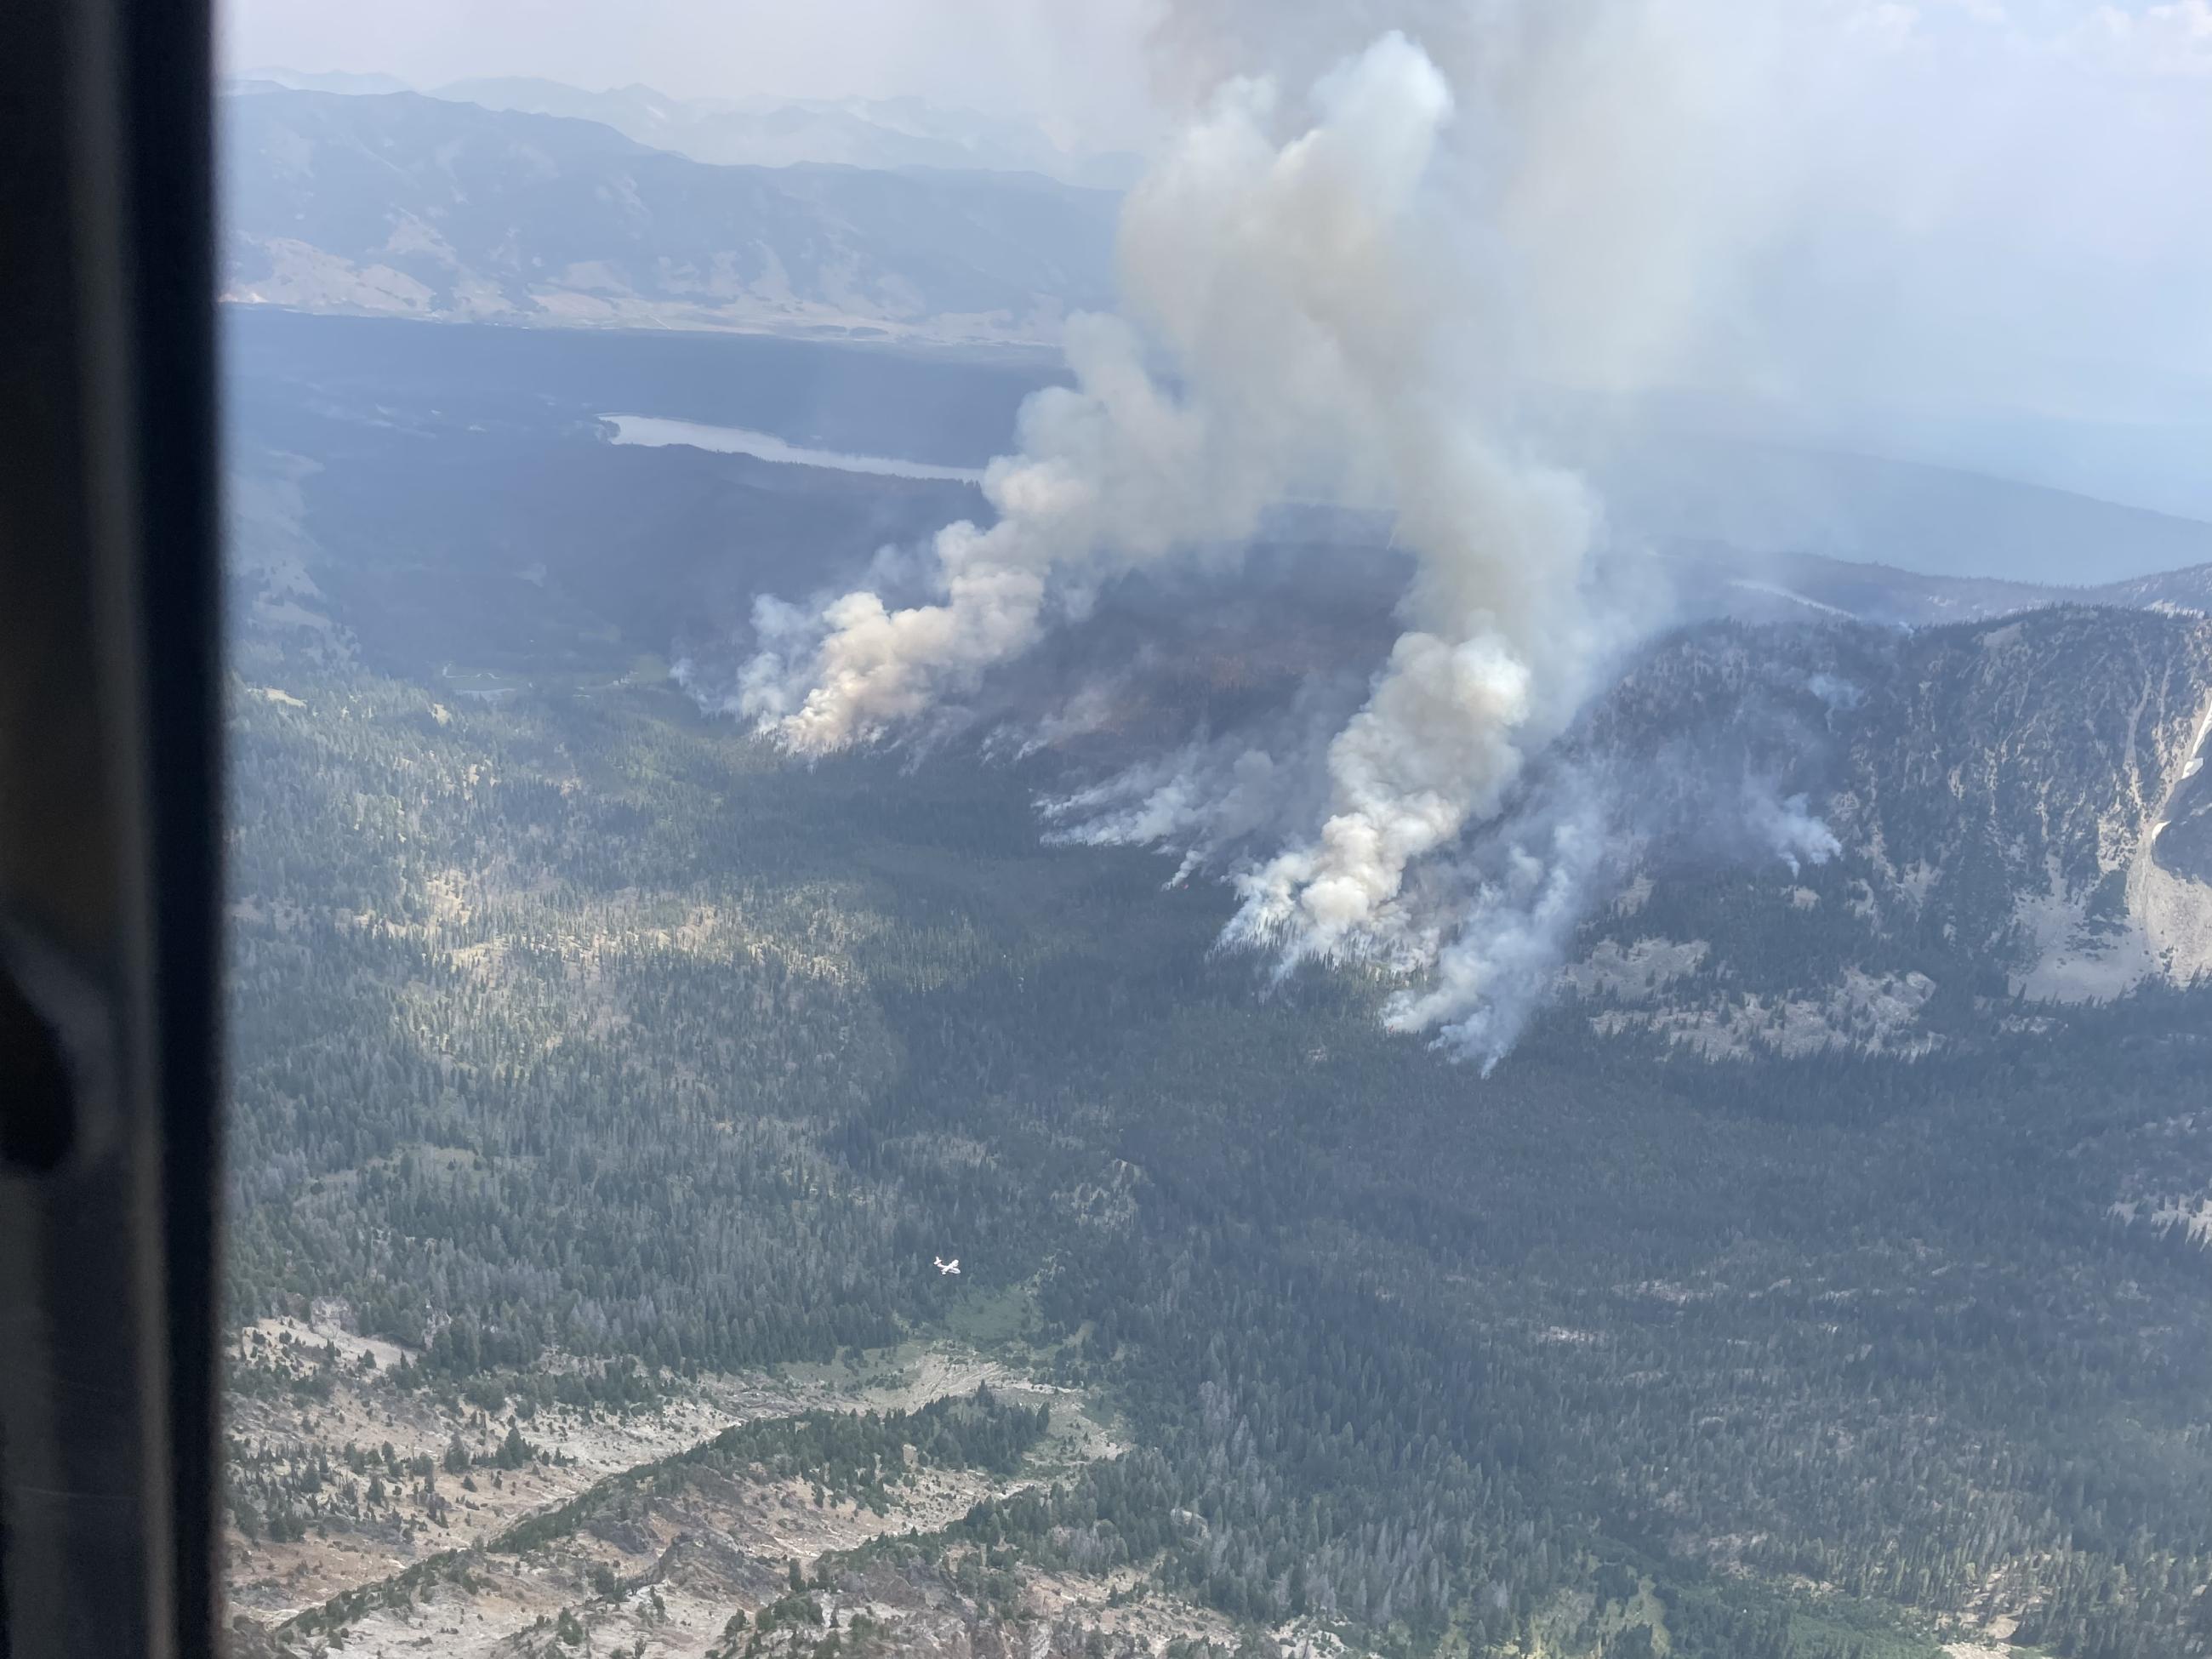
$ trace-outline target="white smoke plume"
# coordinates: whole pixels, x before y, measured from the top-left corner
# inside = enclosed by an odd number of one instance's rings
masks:
[[[1177,849],[1184,855],[1170,885],[1204,870],[1240,866],[1273,853],[1284,825],[1318,823],[1326,813],[1331,790],[1327,759],[1330,742],[1358,703],[1336,684],[1310,685],[1262,730],[1191,742],[1150,762],[1140,763],[1040,806],[1052,840],[1064,844],[1152,846]]]
[[[1477,1062],[1486,1077],[1549,1001],[1583,920],[1620,884],[1650,842],[1701,848],[1709,858],[1756,866],[1772,860],[1796,875],[1842,854],[1842,844],[1802,793],[1783,796],[1764,781],[1746,775],[1733,810],[1722,786],[1723,768],[1675,759],[1637,762],[1587,755],[1553,768],[1437,876],[1446,893],[1425,895],[1419,908],[1436,936],[1415,941],[1411,952],[1420,981],[1391,998],[1384,1022],[1394,1031],[1431,1034],[1435,1045]],[[1701,805],[1679,801],[1652,807],[1664,794],[1650,776],[1654,766],[1685,767],[1718,798]]]
[[[1313,125],[1278,143],[1279,92],[1266,80],[1233,80],[1127,204],[1121,237],[1127,319],[1083,319],[1069,331],[1075,389],[1040,393],[1023,410],[1020,454],[994,462],[984,483],[997,522],[951,525],[935,538],[937,600],[896,610],[867,590],[838,597],[811,617],[766,600],[757,618],[765,648],[744,672],[740,707],[798,752],[816,754],[892,732],[1033,645],[1102,575],[1252,534],[1264,509],[1291,496],[1387,505],[1419,571],[1400,608],[1406,627],[1362,707],[1326,746],[1327,809],[1320,825],[1247,873],[1235,937],[1321,957],[1401,948],[1413,923],[1401,899],[1407,869],[1497,811],[1531,745],[1554,734],[1576,707],[1594,635],[1582,585],[1597,513],[1576,478],[1516,455],[1496,420],[1516,367],[1483,344],[1506,337],[1482,307],[1502,303],[1495,272],[1455,253],[1421,210],[1455,100],[1420,48],[1391,33],[1326,75],[1312,92]],[[1115,838],[1214,842],[1255,828],[1277,759],[1256,751],[1240,757],[1211,795],[1178,774],[1092,833]],[[1148,367],[1147,345],[1165,354],[1172,384]]]
[[[1464,312],[1417,204],[1453,99],[1433,65],[1402,36],[1387,35],[1328,77],[1314,94],[1318,121],[1286,144],[1273,142],[1279,94],[1270,81],[1233,80],[1126,204],[1121,235],[1125,318],[1080,317],[1069,325],[1066,351],[1078,386],[1040,392],[1022,410],[1019,453],[992,463],[983,486],[997,521],[950,525],[935,538],[937,602],[892,610],[874,591],[844,594],[809,619],[816,639],[797,639],[789,608],[770,605],[761,617],[769,648],[753,666],[742,706],[798,751],[817,753],[881,736],[1027,648],[1101,577],[1200,545],[1249,538],[1265,508],[1288,497],[1390,500],[1417,511],[1427,474],[1471,461],[1505,475],[1466,434],[1440,432],[1438,417],[1464,397],[1437,383],[1449,317]],[[1484,516],[1504,525],[1529,514],[1503,503]],[[1175,380],[1153,371],[1161,356]]]
[[[1360,957],[1416,976],[1387,1019],[1494,1065],[1546,994],[1575,929],[1607,876],[1607,811],[1593,784],[1523,789],[1526,763],[1567,726],[1631,624],[1593,592],[1602,514],[1579,479],[1529,452],[1522,402],[1540,380],[1616,392],[1656,383],[1732,300],[1729,283],[1784,176],[1771,107],[1791,98],[1774,11],[1698,0],[1506,0],[1367,8],[1421,28],[1345,40],[1338,24],[1228,0],[1174,8],[1163,35],[1188,64],[1287,62],[1317,76],[1302,103],[1268,76],[1214,77],[1188,128],[1126,202],[1121,229],[1121,314],[1074,319],[1066,337],[1073,387],[1041,392],[1021,411],[1018,453],[992,462],[982,486],[995,517],[945,526],[927,552],[925,603],[896,603],[896,579],[803,606],[763,599],[736,706],[801,756],[926,731],[1121,574],[1245,544],[1282,502],[1328,502],[1391,514],[1395,548],[1414,561],[1394,645],[1356,706],[1316,696],[1260,734],[1200,742],[1043,806],[1055,839],[1163,846],[1184,854],[1179,875],[1226,867],[1242,899],[1225,939],[1269,951],[1281,964]],[[1747,792],[1733,836],[1793,863],[1830,856],[1835,842],[1802,803]]]
[[[1528,1023],[1547,1001],[1575,932],[1611,872],[1619,846],[1600,792],[1572,775],[1560,776],[1491,837],[1487,857],[1478,852],[1459,874],[1474,881],[1473,892],[1447,912],[1456,917],[1455,927],[1431,952],[1432,968],[1421,988],[1399,993],[1386,1008],[1385,1024],[1395,1031],[1434,1033],[1437,1045],[1478,1061],[1486,1077],[1512,1048]]]
[[[2202,192],[2204,116],[2170,74],[2160,124],[2085,118],[2144,105],[2145,88],[2105,62],[2124,45],[2161,73],[2197,58],[2146,28],[2090,42],[2028,29],[2012,7],[1907,7],[1861,0],[1163,0],[1157,42],[1164,90],[1191,118],[1123,210],[1121,315],[1074,319],[1066,337],[1073,387],[1039,393],[1023,410],[1017,451],[988,468],[988,521],[947,526],[915,562],[884,558],[861,588],[801,605],[763,599],[734,705],[799,755],[944,730],[996,668],[1029,652],[1118,575],[1200,555],[1230,561],[1281,502],[1332,503],[1388,513],[1415,573],[1397,609],[1398,637],[1362,695],[1315,690],[1258,730],[1194,742],[1042,807],[1054,839],[1162,846],[1234,878],[1242,902],[1227,936],[1293,962],[1358,957],[1416,975],[1387,1018],[1492,1065],[1534,1011],[1612,867],[1633,781],[1528,763],[1569,723],[1648,595],[1593,594],[1604,522],[1589,491],[1530,448],[1550,394],[1710,393],[1840,430],[1888,430],[1884,399],[1902,385],[1936,410],[1968,384],[2046,404],[2051,363],[2094,360],[2137,317],[2160,361],[2188,333],[2176,319],[2202,286],[2160,276],[2203,266],[2202,226],[2170,206]],[[1716,856],[1818,865],[1839,849],[1802,795],[1665,769],[1643,757],[1656,813],[1693,813]],[[2136,229],[2143,281],[2130,289],[2088,222]],[[2012,281],[2037,263],[2100,303],[2052,307]],[[1858,701],[1856,684],[1820,675],[1807,688],[1834,715]],[[1030,723],[1030,739],[1092,719],[1080,698]],[[2051,90],[2072,87],[2076,119],[2051,119]]]

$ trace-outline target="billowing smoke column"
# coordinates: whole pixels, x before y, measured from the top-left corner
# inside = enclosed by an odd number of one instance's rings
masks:
[[[1079,319],[1068,331],[1076,388],[1041,392],[1022,411],[1019,454],[993,462],[984,482],[997,521],[950,525],[934,539],[936,601],[895,610],[873,592],[848,592],[810,616],[769,601],[757,617],[767,648],[746,670],[739,706],[795,751],[815,755],[893,732],[1030,647],[1102,577],[1199,546],[1249,538],[1267,507],[1295,496],[1387,507],[1419,572],[1400,606],[1404,629],[1364,704],[1326,745],[1327,807],[1318,824],[1273,826],[1288,845],[1243,872],[1233,938],[1298,957],[1433,958],[1436,940],[1404,902],[1407,870],[1498,811],[1530,746],[1556,732],[1579,696],[1592,634],[1581,590],[1596,515],[1576,479],[1515,454],[1484,413],[1509,378],[1505,363],[1480,349],[1491,289],[1480,260],[1443,244],[1419,209],[1454,99],[1421,49],[1393,33],[1334,70],[1313,90],[1311,128],[1279,145],[1275,89],[1267,81],[1233,80],[1127,204],[1121,230],[1125,317]],[[1164,781],[1169,797],[1122,815],[1120,838],[1203,841],[1222,816],[1249,817],[1254,755],[1217,795],[1190,776]]]
[[[1276,92],[1267,81],[1233,81],[1125,204],[1120,237],[1126,318],[1077,317],[1065,343],[1077,388],[1038,392],[1021,411],[1018,454],[992,462],[983,488],[998,517],[988,529],[956,522],[935,538],[939,602],[891,611],[872,592],[845,594],[810,620],[813,637],[790,639],[794,618],[779,608],[768,613],[784,649],[755,664],[742,706],[799,752],[819,753],[885,734],[1036,643],[1059,609],[1101,576],[1201,544],[1248,538],[1264,508],[1289,495],[1376,494],[1394,471],[1393,440],[1422,425],[1431,371],[1422,359],[1439,296],[1415,249],[1419,190],[1452,102],[1443,80],[1418,48],[1392,34],[1317,88],[1320,124],[1280,149],[1269,141]],[[1152,350],[1164,354],[1174,383],[1153,372]]]
[[[1274,503],[1322,501],[1389,512],[1417,573],[1398,605],[1398,637],[1369,684],[1307,685],[1295,707],[1044,803],[1057,838],[1160,845],[1236,880],[1242,901],[1228,937],[1295,962],[1358,957],[1413,974],[1387,1018],[1491,1061],[1507,1048],[1636,830],[1634,763],[1721,856],[1820,863],[1838,841],[1779,779],[1668,778],[1645,757],[1547,744],[1567,725],[1635,600],[1590,594],[1599,515],[1576,480],[1529,455],[1518,436],[1543,423],[1604,466],[1610,407],[1631,446],[1680,389],[1868,443],[1893,430],[1892,405],[1939,418],[1990,398],[2008,431],[2018,407],[2065,408],[2085,362],[2201,365],[2203,225],[2170,207],[2203,194],[2203,52],[2171,5],[2082,20],[2016,7],[1778,0],[1159,0],[1156,33],[1164,93],[1207,100],[1123,210],[1121,315],[1075,319],[1066,337],[1075,384],[1025,405],[1018,450],[988,470],[988,523],[948,526],[925,551],[920,577],[888,562],[864,589],[803,606],[763,599],[736,706],[799,754],[818,754],[953,720],[989,671],[1028,652],[1120,573],[1247,544]],[[2075,413],[2135,431],[2128,401]],[[1860,695],[1838,679],[1804,689],[1834,708]],[[1221,77],[1267,63],[1285,79]]]
[[[1426,954],[1432,969],[1423,984],[1395,995],[1385,1011],[1385,1024],[1396,1031],[1439,1031],[1439,1042],[1480,1061],[1486,1076],[1511,1048],[1527,1022],[1547,1000],[1566,945],[1605,872],[1616,843],[1600,794],[1571,773],[1536,796],[1491,839],[1486,863],[1478,854],[1459,874],[1474,879],[1474,891],[1449,909],[1456,919],[1452,935]]]

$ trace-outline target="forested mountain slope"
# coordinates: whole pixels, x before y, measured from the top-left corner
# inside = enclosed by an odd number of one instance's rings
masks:
[[[1262,720],[1306,685],[1362,683],[1393,627],[1376,568],[1318,540],[1254,550],[1296,574],[1267,605],[1166,581],[1107,591],[1060,661],[1011,672],[960,741],[795,764],[671,682],[670,647],[731,650],[752,594],[844,580],[884,544],[974,507],[965,486],[605,443],[592,415],[629,368],[586,353],[569,382],[471,374],[410,396],[397,354],[313,373],[291,362],[235,394],[231,756],[230,1571],[241,1652],[717,1655],[717,1659],[1380,1654],[1393,1659],[1919,1659],[1978,1644],[2070,1659],[2163,1659],[2212,1653],[2212,1126],[2207,991],[2190,979],[2206,877],[2208,623],[2176,610],[2063,605],[1916,630],[1832,616],[1692,620],[1638,646],[1527,783],[1577,776],[1601,794],[1626,855],[1569,932],[1537,1018],[1491,1075],[1382,1028],[1388,975],[1273,967],[1216,947],[1235,894],[1146,851],[1048,843],[1036,801],[1194,732]],[[950,428],[997,393],[834,360],[870,397],[804,416],[774,341],[708,356],[737,383],[694,394],[785,410],[844,443],[900,416]],[[987,751],[990,715],[1057,707],[1142,646],[1164,665],[1078,738]],[[405,329],[487,363],[519,334]]]
[[[1687,632],[1651,651],[1588,714],[1558,763],[1611,780],[1626,801],[1619,831],[1640,842],[1634,879],[1568,979],[1600,1007],[1598,1029],[1660,1029],[1717,1056],[1768,1044],[1801,1051],[1832,1043],[1916,1053],[2005,1024],[2010,1000],[2075,1001],[2117,995],[2148,981],[2187,985],[2212,971],[2212,877],[2191,822],[2212,703],[2212,626],[2198,617],[2061,606],[1984,623],[1904,633],[1831,623],[1780,629],[1722,624]],[[1809,835],[1832,847],[1762,847],[1730,800],[1793,801]]]
[[[1267,994],[1253,964],[1208,954],[1228,899],[1205,886],[1164,891],[1149,856],[1039,846],[1018,771],[852,759],[800,771],[664,690],[544,678],[498,703],[249,650],[234,696],[234,1318],[328,1301],[356,1330],[405,1347],[400,1396],[538,1410],[625,1400],[697,1390],[718,1373],[876,1348],[915,1334],[982,1332],[1041,1378],[1112,1400],[1137,1449],[1049,1497],[976,1519],[998,1564],[1043,1574],[1133,1574],[1180,1604],[1385,1647],[1589,1654],[1638,1621],[1698,1655],[1826,1654],[1916,1652],[1883,1607],[2002,1622],[2069,1655],[2176,1654],[2202,1642],[2212,1486],[2200,1413],[2212,1283],[2185,1229],[2116,1219],[2116,1203],[2212,1188],[2212,1126],[2193,1107],[2206,1054],[2202,1005],[2169,993],[2037,1018],[2033,1037],[1963,1009],[1973,1054],[1906,1064],[1829,1052],[1717,1068],[1629,1031],[1593,1049],[1584,1009],[1564,1005],[1490,1080],[1378,1029],[1378,986],[1320,977]],[[1728,901],[1725,884],[1655,884],[1646,914]],[[311,1490],[293,1512],[336,1538],[368,1522]],[[1037,1618],[1018,1571],[1004,1616]]]

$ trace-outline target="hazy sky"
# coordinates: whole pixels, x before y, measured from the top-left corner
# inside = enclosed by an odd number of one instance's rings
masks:
[[[228,0],[222,60],[232,70],[258,66],[389,72],[423,88],[460,78],[495,75],[538,76],[594,88],[641,82],[678,96],[878,97],[920,93],[942,102],[1036,115],[1068,137],[1117,144],[1143,135],[1148,103],[1143,50],[1154,0]]]
[[[1316,74],[1393,27],[1422,42],[1469,96],[1453,137],[1470,177],[1518,166],[1498,139],[1557,152],[1508,231],[1540,243],[1547,285],[1530,313],[1557,313],[1560,342],[1592,341],[1597,380],[1747,392],[1849,442],[2013,470],[2058,483],[2212,517],[2212,0],[1564,0],[1526,11],[1572,47],[1541,46],[1569,77],[1559,98],[1528,74],[1502,0],[228,0],[225,65],[391,72],[422,88],[466,76],[528,74],[598,88],[641,82],[681,96],[910,94],[1039,118],[1063,144],[1146,149],[1223,73],[1273,74],[1291,123]]]

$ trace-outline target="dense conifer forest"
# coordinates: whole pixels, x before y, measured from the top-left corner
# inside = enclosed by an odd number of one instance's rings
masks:
[[[364,1451],[362,1470],[393,1489],[534,1458],[530,1410],[637,1411],[709,1374],[848,1362],[915,1337],[958,1336],[1111,1405],[1131,1449],[980,1504],[947,1532],[892,1545],[974,1575],[977,1559],[1142,1576],[1253,1630],[1305,1618],[1389,1654],[1521,1652],[1563,1591],[1590,1597],[1584,1653],[1656,1653],[1647,1609],[1685,1659],[1871,1659],[1933,1651],[1932,1620],[2010,1609],[2022,1648],[2082,1659],[2156,1659],[2212,1650],[2212,1266],[2185,1229],[2126,1224],[2112,1208],[2126,1194],[2203,1189],[2212,1165],[2202,1080],[2211,1041],[2199,996],[2155,993],[1910,1060],[1845,1052],[1715,1063],[1634,1031],[1596,1041],[1588,1002],[1558,1006],[1491,1078],[1379,1028],[1380,981],[1311,971],[1272,984],[1263,965],[1211,949],[1231,898],[1142,853],[1044,846],[1030,807],[1042,764],[860,757],[798,767],[653,684],[541,684],[496,699],[249,647],[232,686],[230,1322],[327,1306],[416,1356],[381,1387],[514,1413],[507,1442],[432,1473]],[[969,1406],[894,1429],[804,1419],[708,1455],[784,1460],[828,1490],[866,1498],[901,1442],[955,1464],[1012,1468],[1042,1430],[1015,1407]],[[333,1519],[331,1472],[265,1466],[234,1447],[234,1506],[279,1531]],[[1765,915],[1719,880],[1697,921],[1716,960],[1758,961]],[[238,1360],[238,1397],[329,1389],[333,1364],[276,1368]]]

